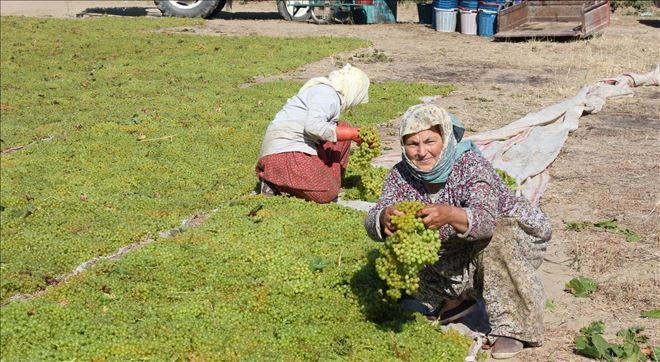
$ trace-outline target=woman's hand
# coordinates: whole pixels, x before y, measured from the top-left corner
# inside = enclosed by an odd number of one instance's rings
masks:
[[[361,144],[362,140],[359,135],[359,130],[360,129],[344,125],[338,125],[336,128],[336,133],[337,141],[345,141],[349,140]]]
[[[418,216],[422,217],[422,220],[426,227],[432,229],[437,229],[449,223],[457,232],[462,233],[466,231],[468,226],[467,223],[467,214],[463,209],[445,204],[432,204],[426,206],[418,212]]]
[[[393,206],[389,206],[384,209],[381,213],[380,218],[380,223],[386,236],[390,236],[396,231],[396,227],[392,224],[391,219],[394,215],[400,216],[404,214],[400,211],[396,210]]]

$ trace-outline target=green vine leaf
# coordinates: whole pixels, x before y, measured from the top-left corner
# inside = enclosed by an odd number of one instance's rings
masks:
[[[565,290],[572,294],[576,297],[585,297],[597,290],[597,285],[594,281],[589,278],[585,277],[577,277],[569,281],[565,286]]]

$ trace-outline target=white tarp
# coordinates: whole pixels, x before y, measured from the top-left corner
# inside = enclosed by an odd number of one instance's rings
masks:
[[[577,129],[579,124],[579,119],[583,114],[596,113],[600,111],[608,98],[633,96],[632,87],[647,85],[659,86],[660,80],[660,64],[653,72],[642,74],[625,74],[616,78],[603,80],[581,89],[577,95],[535,113],[531,113],[501,128],[476,134],[465,138],[476,143],[486,158],[490,160],[496,168],[502,169],[515,178],[521,186],[521,193],[537,205],[549,180],[547,168],[558,155],[569,133]]]

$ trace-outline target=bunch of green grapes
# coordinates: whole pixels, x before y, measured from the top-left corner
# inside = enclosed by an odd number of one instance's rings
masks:
[[[359,131],[359,135],[363,142],[352,152],[350,159],[350,163],[358,169],[365,170],[369,169],[371,166],[371,160],[380,155],[381,141],[379,136],[374,127],[362,127]]]
[[[440,244],[439,231],[426,228],[421,219],[416,214],[425,206],[419,201],[404,201],[395,205],[396,210],[403,212],[402,216],[392,216],[391,222],[397,230],[386,239],[375,263],[377,273],[381,279],[385,281],[388,287],[387,296],[394,300],[398,300],[404,291],[409,295],[414,294],[419,286],[419,273],[423,267],[437,261]]]
[[[385,168],[381,167],[373,167],[370,162],[376,157],[380,155],[381,149],[381,141],[379,136],[374,127],[361,127],[359,133],[360,137],[363,141],[358,147],[354,149],[350,157],[349,168],[349,175],[358,177],[359,182],[355,186],[354,190],[346,190],[345,197],[370,201],[374,201],[379,197],[385,177],[389,171]]]
[[[500,177],[508,188],[515,191],[520,187],[517,183],[516,179],[509,174],[505,171],[501,169],[496,169],[496,172]]]
[[[372,167],[361,174],[361,182],[358,186],[360,193],[360,198],[369,201],[376,201],[378,198],[382,189],[383,183],[386,176],[389,171],[387,168],[381,167]]]

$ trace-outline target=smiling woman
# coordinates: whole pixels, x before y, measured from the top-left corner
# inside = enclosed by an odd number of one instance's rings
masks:
[[[464,130],[460,122],[443,108],[433,104],[421,104],[409,108],[402,117],[400,132],[403,160],[392,169],[386,179],[378,202],[369,212],[365,222],[367,233],[377,240],[392,237],[399,228],[396,220],[404,214],[395,207],[404,201],[421,201],[424,205],[416,214],[427,229],[438,230],[440,249],[437,260],[419,273],[419,288],[408,300],[429,307],[424,313],[429,317],[448,322],[475,304],[475,299],[482,299],[488,312],[492,336],[499,336],[490,354],[495,358],[508,358],[520,352],[524,346],[539,346],[543,339],[543,286],[536,270],[540,266],[551,235],[551,227],[541,210],[507,188],[490,163],[484,159],[472,142],[462,140]]]

